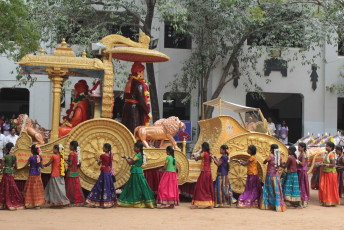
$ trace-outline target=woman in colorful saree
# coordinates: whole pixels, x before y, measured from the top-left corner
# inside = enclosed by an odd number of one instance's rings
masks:
[[[305,207],[309,204],[308,203],[310,196],[309,184],[308,175],[308,156],[306,151],[307,149],[306,144],[302,142],[301,141],[298,145],[299,156],[297,160],[297,164],[298,170],[297,169],[298,176],[301,199],[302,206]]]
[[[66,192],[67,196],[70,201],[70,206],[73,207],[80,207],[84,205],[85,205],[85,199],[81,188],[79,176],[79,169],[78,167],[81,163],[81,159],[80,148],[77,141],[74,141],[70,142],[70,150],[73,152],[69,155],[67,163],[68,164],[68,168],[65,181],[66,187]]]
[[[299,206],[297,207],[302,208],[301,197],[300,193],[299,180],[297,170],[297,165],[296,160],[297,162],[296,147],[294,146],[290,146],[288,150],[289,157],[288,158],[287,162],[283,163],[283,167],[288,169],[287,170],[286,177],[284,181],[282,183],[282,187],[284,196],[284,200],[290,202],[290,204],[294,206]]]
[[[103,151],[104,153],[100,155],[100,159],[98,161],[98,165],[101,165],[101,172],[99,177],[96,183],[90,192],[87,198],[86,202],[91,206],[96,207],[109,208],[114,206],[117,202],[116,190],[114,184],[112,177],[112,164],[113,156],[110,143],[105,143],[103,147]]]
[[[197,180],[194,190],[191,209],[192,208],[205,207],[209,208],[213,208],[214,206],[214,190],[213,181],[211,173],[211,166],[210,168],[211,160],[211,156],[209,144],[205,141],[202,145],[202,153],[200,154],[193,154],[194,157],[196,161],[202,159],[201,168],[201,173]]]
[[[247,154],[251,155],[248,161],[238,160],[237,162],[242,165],[247,167],[247,176],[245,188],[244,193],[242,193],[239,197],[237,207],[240,208],[258,208],[259,204],[259,200],[261,196],[262,192],[262,187],[258,173],[256,154],[256,148],[254,145],[250,145],[247,150]]]
[[[53,150],[53,155],[49,161],[49,162],[44,165],[44,167],[49,167],[47,166],[52,165],[51,170],[51,176],[45,189],[45,199],[48,204],[52,207],[62,207],[66,205],[70,204],[70,202],[66,195],[65,181],[64,178],[65,173],[64,160],[64,148],[61,144],[59,145],[54,145]]]
[[[272,144],[271,147],[269,156],[264,160],[264,164],[268,163],[267,170],[266,178],[264,186],[263,193],[260,200],[260,209],[265,210],[276,210],[277,212],[281,212],[286,211],[286,205],[285,205],[281,186],[280,177],[278,170],[281,165],[282,159],[277,144]]]
[[[164,172],[159,184],[158,193],[156,203],[160,205],[158,208],[174,208],[174,207],[179,205],[179,191],[176,168],[177,164],[177,161],[174,155],[174,150],[172,146],[168,146],[166,149],[167,156],[165,165],[162,170],[164,170]]]
[[[227,145],[222,145],[220,148],[221,158],[219,159],[218,160],[216,156],[211,156],[214,161],[214,162],[218,167],[217,174],[217,178],[215,183],[214,190],[215,198],[214,196],[215,207],[230,206],[231,204],[236,202],[236,200],[233,196],[233,191],[232,193],[231,187],[228,176],[229,168],[229,149]]]
[[[335,206],[340,204],[340,201],[338,189],[338,181],[336,168],[335,161],[335,155],[334,150],[335,146],[333,142],[328,142],[326,145],[326,149],[327,153],[322,164],[321,162],[320,166],[322,166],[322,173],[320,178],[319,187],[319,200],[321,204],[322,205],[327,207],[331,206]]]
[[[141,141],[137,141],[134,145],[134,150],[136,154],[135,154],[133,158],[126,156],[123,157],[131,167],[130,171],[131,173],[130,177],[123,190],[118,200],[118,206],[126,207],[145,208],[143,207],[151,208],[155,208],[155,200],[154,195],[145,178],[143,173],[142,166],[145,162],[145,156],[143,152],[143,144]]]
[[[23,194],[25,202],[25,207],[28,208],[41,208],[39,207],[45,204],[45,200],[44,189],[41,177],[41,173],[40,168],[42,168],[43,167],[42,162],[42,158],[39,154],[41,153],[40,147],[35,144],[31,146],[31,152],[33,155],[28,160],[24,168],[30,166],[29,178],[28,179],[25,184],[24,190]]]
[[[12,211],[15,210],[24,208],[24,200],[14,180],[14,171],[17,167],[16,156],[10,153],[12,148],[15,146],[10,142],[5,145],[4,151],[4,156],[0,162],[0,168],[3,169],[3,176],[0,185],[0,209],[8,209]]]

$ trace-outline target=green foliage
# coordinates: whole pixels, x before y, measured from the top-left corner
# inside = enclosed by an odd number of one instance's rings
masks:
[[[45,49],[53,49],[65,38],[68,45],[75,45],[76,55],[81,55],[84,48],[88,57],[95,57],[97,56],[88,50],[89,43],[99,42],[100,39],[110,34],[123,34],[123,31],[130,35],[130,39],[137,40],[139,29],[146,31],[142,24],[146,13],[144,5],[138,5],[134,0],[124,1],[104,1],[82,0],[25,0],[30,7],[26,7],[30,16],[28,19],[29,25],[34,25],[41,35],[39,42],[45,46]],[[17,79],[20,85],[33,85],[36,79],[30,76],[18,74]],[[117,76],[127,75],[126,66],[117,61],[114,70]],[[121,78],[115,78],[117,86],[122,86],[124,80]],[[38,45],[36,45],[34,50],[25,50],[21,53],[27,54],[37,50]]]
[[[36,28],[34,23],[30,21],[29,15],[28,13],[29,9],[24,0],[4,0],[0,2],[0,54],[4,54],[8,57],[16,61],[26,54],[37,51],[39,47],[39,41],[40,35]]]
[[[325,41],[330,44],[334,42],[332,38],[337,26],[343,21],[343,13],[337,4],[337,8],[329,3],[333,1],[321,1],[321,5],[317,4],[318,1],[310,2],[297,2],[281,0],[167,0],[164,7],[160,7],[160,12],[165,20],[175,24],[175,29],[192,37],[195,48],[191,50],[190,57],[184,62],[183,73],[177,76],[169,87],[173,91],[189,93],[187,98],[191,98],[191,92],[198,90],[204,101],[218,97],[226,84],[239,76],[248,91],[258,91],[262,89],[255,83],[255,78],[263,75],[263,69],[257,69],[258,60],[265,54],[276,49],[281,50],[283,59],[289,61],[297,61],[304,65],[310,65],[321,56],[321,51]],[[213,77],[218,79],[212,82],[218,82],[213,92],[208,93],[208,84]],[[297,47],[292,52],[288,47]],[[306,54],[311,52],[312,56],[308,58]],[[213,73],[214,69],[221,70],[220,72]],[[250,40],[250,45],[247,45],[246,40]]]

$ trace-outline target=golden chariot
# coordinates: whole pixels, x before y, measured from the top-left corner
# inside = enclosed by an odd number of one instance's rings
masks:
[[[82,156],[80,171],[80,178],[82,187],[87,190],[91,190],[98,178],[101,170],[96,161],[102,152],[102,144],[108,142],[113,146],[114,157],[113,162],[116,179],[115,185],[118,189],[126,183],[130,175],[130,167],[120,156],[134,154],[133,149],[135,139],[131,132],[122,124],[112,119],[112,107],[114,80],[113,64],[112,59],[117,59],[126,61],[157,62],[169,61],[169,57],[160,52],[149,49],[150,38],[142,33],[137,43],[120,35],[110,35],[103,38],[100,43],[105,46],[101,59],[88,59],[84,51],[82,57],[76,57],[72,49],[67,47],[66,42],[62,42],[61,47],[57,47],[52,55],[45,55],[42,49],[40,55],[26,55],[18,62],[26,74],[47,75],[53,84],[52,130],[49,142],[41,146],[43,161],[48,161],[52,154],[54,144],[62,144],[66,150],[66,157],[68,157],[69,143],[74,140],[78,141]],[[197,152],[204,141],[209,142],[213,154],[220,157],[219,149],[221,145],[226,144],[230,147],[230,179],[233,191],[237,193],[242,193],[244,189],[246,180],[246,168],[238,164],[234,159],[248,159],[249,155],[246,152],[248,146],[252,144],[257,147],[257,156],[259,176],[263,182],[267,166],[262,164],[269,151],[270,145],[274,143],[279,145],[284,162],[288,155],[286,146],[278,140],[271,136],[267,127],[267,123],[259,109],[242,106],[216,99],[205,103],[203,106],[219,106],[219,117],[199,121],[200,134],[193,151]],[[101,96],[94,104],[94,118],[79,124],[66,136],[58,139],[58,131],[60,119],[61,84],[71,76],[77,76],[98,78],[102,81]],[[179,185],[196,182],[200,172],[200,163],[186,157],[184,144],[183,151],[174,151],[177,159],[178,177]],[[18,169],[15,175],[16,180],[27,180],[29,173],[28,169],[23,168],[30,154],[30,148],[33,142],[31,137],[24,130],[18,138],[14,152],[18,160]],[[144,166],[144,170],[158,168],[164,165],[166,156],[165,149],[157,148],[145,148],[148,164]],[[221,115],[222,108],[238,113],[242,122],[242,125],[234,117]],[[217,167],[212,163],[212,174],[215,181]],[[42,173],[50,174],[51,170],[50,166],[43,169]],[[241,113],[244,113],[249,122],[245,123]]]

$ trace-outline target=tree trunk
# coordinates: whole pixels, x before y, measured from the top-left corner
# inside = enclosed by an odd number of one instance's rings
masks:
[[[154,68],[153,63],[147,63],[146,65],[147,77],[150,84],[149,86],[151,107],[151,111],[152,117],[154,122],[160,119],[159,107],[157,91],[155,77]],[[147,12],[145,19],[144,27],[144,31],[147,35],[151,37],[151,32],[152,22],[154,15],[154,10],[156,2],[156,0],[146,0]]]
[[[154,69],[153,63],[148,63],[147,62],[146,67],[148,78],[148,80],[150,84],[149,86],[151,102],[151,111],[153,119],[153,123],[154,122],[160,119],[159,107],[158,98],[156,85]]]

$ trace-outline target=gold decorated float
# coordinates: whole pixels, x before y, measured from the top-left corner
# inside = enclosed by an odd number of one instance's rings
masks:
[[[41,145],[42,154],[44,161],[48,161],[52,154],[54,144],[62,144],[67,151],[66,158],[68,157],[69,143],[74,140],[78,141],[82,155],[80,172],[81,186],[89,191],[95,183],[100,173],[100,167],[96,162],[102,152],[102,146],[106,141],[113,146],[115,175],[117,180],[115,186],[120,188],[129,180],[130,166],[120,157],[126,155],[133,155],[134,136],[127,128],[117,121],[110,119],[112,116],[114,77],[112,58],[126,61],[155,62],[169,61],[169,57],[162,53],[149,49],[150,38],[142,33],[138,43],[119,35],[108,35],[99,42],[106,47],[102,51],[102,59],[88,59],[85,54],[81,57],[75,57],[74,53],[63,40],[61,47],[57,47],[53,55],[45,55],[43,49],[40,55],[26,55],[19,63],[25,73],[30,74],[47,75],[53,83],[53,100],[52,125],[50,142]],[[259,109],[242,106],[217,99],[203,104],[209,106],[219,106],[220,116],[206,120],[199,121],[200,131],[199,138],[194,148],[194,152],[199,150],[202,142],[207,141],[210,145],[213,154],[220,157],[219,149],[223,143],[229,146],[231,159],[248,159],[249,155],[246,152],[248,146],[252,144],[256,145],[259,175],[262,181],[266,172],[266,165],[261,164],[268,155],[271,144],[279,144],[283,160],[287,160],[287,148],[278,140],[270,135],[266,121]],[[60,106],[61,84],[71,76],[77,76],[97,78],[102,82],[101,89],[101,97],[94,107],[94,118],[81,123],[75,127],[64,137],[58,139],[58,131],[60,119]],[[183,151],[176,150],[174,154],[177,158],[178,178],[179,184],[194,183],[200,174],[200,162],[188,159],[185,154],[185,144]],[[31,136],[23,129],[15,147],[15,154],[18,159],[18,168],[15,179],[26,180],[28,176],[28,169],[22,169],[30,155],[30,148],[33,142]],[[239,193],[243,192],[246,180],[246,168],[231,160],[230,165],[230,177],[233,191]],[[146,148],[147,162],[143,169],[154,169],[164,165],[166,157],[165,148]],[[234,117],[221,115],[221,109],[227,109],[239,113],[245,113],[245,117],[240,116],[242,126]],[[216,175],[216,166],[212,163],[212,169],[214,180]],[[42,173],[50,173],[51,167],[43,169]]]

